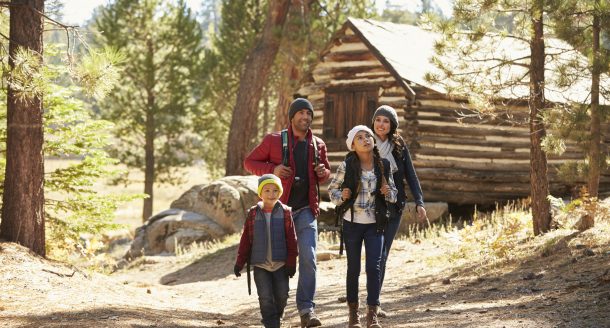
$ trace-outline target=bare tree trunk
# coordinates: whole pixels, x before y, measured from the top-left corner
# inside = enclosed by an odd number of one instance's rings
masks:
[[[542,141],[545,136],[545,128],[541,116],[541,112],[544,108],[545,104],[544,88],[545,78],[544,74],[545,52],[545,48],[543,36],[543,10],[544,0],[534,0],[531,10],[533,35],[530,44],[531,52],[530,75],[529,88],[530,86],[530,96],[529,100],[530,116],[529,120],[530,132],[530,177],[534,234],[537,235],[547,232],[550,228],[550,204],[547,198],[549,194],[549,186],[547,172],[547,158],[541,146]]]
[[[260,39],[253,48],[245,61],[244,70],[241,75],[236,102],[232,117],[227,147],[226,175],[245,174],[242,163],[249,150],[251,141],[256,134],[254,126],[258,116],[258,108],[264,85],[269,75],[281,42],[282,32],[291,0],[271,0],[269,4],[269,13]]]
[[[146,119],[145,142],[145,170],[144,191],[149,197],[143,200],[143,212],[142,217],[143,223],[152,216],[153,208],[153,196],[155,177],[154,139],[155,137],[155,93],[154,95],[155,77],[154,70],[151,69],[148,73],[147,82],[147,100]],[[149,37],[147,41],[148,52],[147,55],[148,67],[153,67],[154,49],[152,41]]]
[[[599,104],[600,82],[601,69],[600,64],[600,20],[598,14],[593,17],[593,25],[592,29],[593,35],[593,54],[592,73],[591,96],[591,127],[590,125],[591,140],[589,150],[589,163],[588,186],[588,192],[591,197],[597,197],[598,193],[600,174],[601,134]]]
[[[310,7],[313,0],[293,0],[289,16],[295,15],[294,19],[289,20],[292,22],[302,22],[302,24],[294,23],[288,23],[286,27],[287,33],[295,38],[301,38],[305,32],[305,40],[297,46],[288,47],[284,53],[285,58],[281,70],[282,73],[280,82],[278,86],[278,101],[275,113],[275,121],[274,130],[280,130],[288,127],[288,108],[294,97],[293,96],[301,81],[302,77],[301,75],[304,64],[303,60],[308,52],[311,50],[311,44],[308,33],[309,33]],[[289,43],[295,43],[292,39]],[[304,24],[307,28],[302,28]]]
[[[6,165],[2,211],[2,221],[0,227],[0,237],[8,241],[14,241],[30,249],[41,256],[45,256],[44,178],[43,133],[43,114],[41,97],[33,96],[26,99],[18,99],[15,91],[9,83],[7,98],[7,124]],[[42,38],[43,26],[43,18],[40,13],[44,12],[44,0],[12,0],[10,8],[10,22],[9,63],[12,70],[15,66],[14,57],[18,48],[25,48],[38,55],[42,62],[43,42]]]

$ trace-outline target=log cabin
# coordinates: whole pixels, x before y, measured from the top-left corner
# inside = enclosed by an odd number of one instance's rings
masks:
[[[349,18],[323,51],[308,80],[301,85],[296,94],[309,99],[314,106],[313,132],[327,142],[332,169],[336,168],[347,152],[345,141],[347,133],[354,125],[363,124],[370,126],[373,113],[378,106],[386,104],[395,108],[399,117],[399,132],[408,144],[427,202],[436,201],[457,204],[474,204],[489,205],[499,202],[528,197],[530,192],[529,165],[530,140],[528,123],[527,84],[524,90],[511,90],[505,97],[514,98],[506,112],[491,119],[484,119],[469,110],[468,100],[449,96],[444,87],[427,81],[426,73],[435,70],[430,62],[435,41],[439,36],[415,26]],[[548,155],[550,191],[555,196],[570,196],[581,182],[567,182],[562,180],[558,174],[559,164],[569,161],[582,161],[586,156],[576,144],[569,144],[562,156]],[[585,84],[572,88],[568,94],[549,89],[545,91],[547,101],[558,102],[583,101],[588,95]],[[610,140],[610,124],[602,122],[602,150],[607,157]],[[601,172],[600,193],[608,193],[610,189],[610,171],[606,168]]]

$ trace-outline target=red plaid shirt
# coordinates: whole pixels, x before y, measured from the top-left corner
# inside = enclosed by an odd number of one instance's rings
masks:
[[[246,219],[244,223],[244,228],[241,236],[236,263],[237,266],[241,269],[249,259],[253,243],[254,223],[257,211],[261,209],[257,204],[249,209]],[[298,254],[297,247],[296,235],[290,207],[280,203],[283,208],[284,216],[284,223],[287,254],[286,263],[285,262],[286,267],[296,268],[296,258]]]

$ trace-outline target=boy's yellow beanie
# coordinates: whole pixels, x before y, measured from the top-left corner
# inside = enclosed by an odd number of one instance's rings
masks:
[[[258,195],[260,198],[262,191],[263,187],[268,184],[274,184],[278,187],[280,192],[280,196],[282,195],[283,191],[283,189],[281,181],[276,175],[272,174],[265,174],[258,179]]]

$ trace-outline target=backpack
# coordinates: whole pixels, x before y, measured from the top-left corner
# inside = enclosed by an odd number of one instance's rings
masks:
[[[286,129],[281,130],[282,148],[282,165],[289,166],[289,161],[290,153],[288,145],[288,130]],[[316,168],[320,164],[320,158],[318,148],[317,141],[315,137],[312,132],[312,137],[314,152],[314,164]],[[316,188],[319,202],[321,200],[320,195],[320,189],[318,180],[316,178]]]

